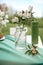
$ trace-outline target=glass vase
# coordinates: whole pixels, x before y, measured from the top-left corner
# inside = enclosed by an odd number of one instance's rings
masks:
[[[21,51],[22,49],[24,52],[26,45],[26,29],[19,27],[18,27],[16,31],[17,31],[16,34],[15,46],[17,50]]]

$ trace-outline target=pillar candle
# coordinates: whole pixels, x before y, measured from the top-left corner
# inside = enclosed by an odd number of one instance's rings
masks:
[[[32,21],[31,26],[31,30],[32,34],[31,32],[32,36],[32,45],[37,45],[38,43],[38,21]]]

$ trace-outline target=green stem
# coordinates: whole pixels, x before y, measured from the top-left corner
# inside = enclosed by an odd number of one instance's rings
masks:
[[[18,38],[16,42],[15,43],[17,44],[19,40],[21,35],[24,28],[24,24],[22,29],[23,30],[21,30]]]

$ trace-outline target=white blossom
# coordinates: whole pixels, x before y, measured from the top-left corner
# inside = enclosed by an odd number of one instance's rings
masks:
[[[9,23],[9,20],[7,20],[8,18],[8,14],[5,14],[5,12],[0,10],[0,24],[3,24],[1,25],[6,27],[6,24]]]
[[[3,13],[0,9],[0,16],[3,17],[5,13],[4,14],[4,10]]]
[[[18,17],[14,17],[12,20],[12,23],[17,22],[19,21]]]
[[[12,23],[16,22],[15,21],[14,17],[12,20]]]
[[[9,20],[5,19],[4,21],[7,23],[9,23]]]
[[[25,19],[25,14],[22,14],[22,19]]]
[[[34,7],[30,5],[28,8],[29,11],[32,12],[33,8]]]
[[[28,13],[26,17],[27,18],[31,18],[31,13]]]
[[[6,14],[5,17],[5,19],[8,19],[8,14]]]
[[[15,21],[18,22],[19,21],[18,17],[15,17]]]
[[[17,11],[18,16],[22,17],[22,12],[21,11]]]
[[[5,20],[2,20],[1,22],[2,26],[5,26],[6,28],[6,24]]]

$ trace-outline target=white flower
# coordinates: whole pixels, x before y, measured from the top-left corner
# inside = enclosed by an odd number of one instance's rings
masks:
[[[2,20],[1,22],[2,26],[5,26],[6,28],[6,24],[5,20]]]
[[[31,13],[33,9],[33,6],[30,5],[28,8]]]
[[[15,17],[15,21],[18,22],[19,21],[18,17]]]
[[[26,17],[27,18],[31,18],[31,13],[28,13]]]
[[[12,23],[16,22],[15,21],[15,19],[12,19]]]
[[[5,18],[6,19],[8,19],[8,15],[6,13]]]
[[[2,26],[5,26],[6,28],[6,24],[9,23],[9,20],[5,20],[7,19],[1,21]]]
[[[7,23],[9,23],[9,20],[5,19],[4,21]]]
[[[17,12],[18,16],[22,17],[22,12],[18,11]]]
[[[25,14],[22,14],[22,19],[25,19]]]
[[[12,23],[17,22],[19,21],[18,17],[14,17],[12,20]]]
[[[5,15],[5,13],[1,11],[0,10],[0,15],[1,17]]]

